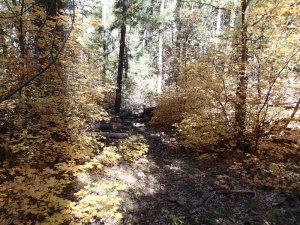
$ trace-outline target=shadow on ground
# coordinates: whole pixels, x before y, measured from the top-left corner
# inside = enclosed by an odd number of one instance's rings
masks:
[[[299,224],[300,219],[299,200],[299,187],[298,193],[287,192],[279,189],[277,190],[268,189],[264,190],[262,185],[257,189],[252,186],[245,183],[239,173],[237,175],[232,167],[235,162],[226,154],[219,156],[219,158],[208,161],[196,160],[196,156],[193,152],[189,152],[178,147],[174,138],[170,137],[162,132],[151,130],[151,126],[136,130],[136,133],[142,135],[147,141],[149,145],[148,153],[146,158],[147,162],[140,166],[133,168],[135,174],[139,174],[137,183],[131,187],[123,207],[123,216],[122,224],[135,224],[144,225],[149,224],[174,225],[185,224],[183,225],[238,224],[279,224],[294,225]],[[235,190],[240,191],[249,190],[249,193],[237,192],[222,192],[225,190]]]
[[[192,214],[192,210],[196,208],[202,195],[204,190],[202,181],[206,174],[205,172],[199,170],[196,160],[191,157],[192,153],[185,152],[177,147],[175,143],[172,143],[175,139],[169,137],[162,132],[149,131],[149,126],[144,131],[140,132],[148,142],[149,148],[147,158],[147,162],[148,171],[140,171],[140,173],[145,173],[145,177],[152,176],[155,181],[154,187],[152,182],[146,183],[152,190],[146,194],[142,189],[133,191],[131,198],[135,200],[131,202],[130,207],[125,206],[125,210],[123,224],[198,224]]]

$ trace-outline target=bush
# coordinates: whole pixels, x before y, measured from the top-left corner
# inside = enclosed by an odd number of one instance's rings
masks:
[[[220,59],[220,62],[210,63],[213,59],[207,58],[204,60],[202,59],[188,63],[186,67],[180,73],[177,80],[177,85],[170,86],[157,101],[157,105],[152,122],[157,125],[166,126],[175,126],[182,137],[182,145],[188,148],[196,148],[209,145],[215,145],[231,137],[232,131],[233,105],[230,96],[233,95],[235,89],[234,85],[228,85],[232,79],[231,72],[229,68],[224,68],[225,63]],[[213,53],[208,57],[214,57]],[[227,74],[223,73],[227,69]]]

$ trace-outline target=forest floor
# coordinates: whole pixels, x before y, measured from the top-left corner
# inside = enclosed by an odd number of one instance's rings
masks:
[[[122,164],[110,168],[108,174],[114,179],[122,180],[129,188],[123,194],[123,217],[122,224],[164,224],[181,225],[195,224],[199,225],[222,224],[300,224],[300,213],[299,164],[299,155],[292,162],[288,163],[294,172],[296,184],[292,191],[287,189],[291,181],[283,172],[284,168],[279,168],[278,159],[272,163],[272,157],[262,153],[264,159],[258,159],[258,155],[252,155],[241,152],[226,152],[197,154],[184,149],[177,143],[175,135],[154,129],[147,123],[139,123],[139,128],[133,128],[133,135],[140,135],[147,141],[149,148],[144,157],[134,162],[130,166]],[[289,160],[295,156],[290,155],[282,161]],[[269,165],[274,165],[274,168],[269,169]]]
[[[1,169],[0,186],[0,224],[100,224],[111,225],[115,224],[160,225],[176,225],[251,224],[265,224],[300,225],[300,167],[299,163],[300,159],[299,151],[295,147],[280,145],[269,152],[270,143],[266,143],[257,154],[244,153],[240,151],[221,150],[217,151],[197,153],[182,148],[177,142],[175,134],[154,128],[143,118],[130,117],[125,119],[118,119],[118,123],[123,124],[126,129],[116,131],[129,133],[129,137],[123,139],[97,138],[105,147],[91,158],[85,160],[78,158],[67,162],[57,157],[50,162],[40,157],[38,164],[26,166],[26,163],[16,165],[9,169]],[[91,135],[99,136],[99,131],[91,131]],[[55,137],[56,141],[63,142],[63,138]]]

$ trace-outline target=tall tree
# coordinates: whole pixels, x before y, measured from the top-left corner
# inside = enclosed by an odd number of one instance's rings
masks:
[[[245,131],[246,111],[247,90],[248,82],[248,76],[246,72],[248,59],[247,58],[248,47],[247,44],[247,24],[246,17],[248,2],[247,0],[241,0],[241,27],[240,56],[241,56],[237,88],[236,92],[235,115],[235,123],[236,135],[237,145],[239,148],[243,148],[247,147],[245,140]]]
[[[182,52],[182,21],[180,15],[180,10],[182,6],[182,0],[176,0],[175,15],[174,14],[175,20],[175,24],[177,31],[177,37],[175,43],[175,48],[176,54],[175,52],[176,61],[175,66],[174,79],[176,83],[176,78],[178,77],[179,73],[180,64]]]
[[[163,83],[163,60],[164,42],[164,30],[165,28],[164,21],[161,21],[161,23],[159,29],[159,41],[158,46],[159,44],[158,55],[158,66],[157,85],[157,92],[158,94],[162,93]],[[162,16],[164,15],[165,7],[165,0],[161,0],[160,11],[160,15]]]
[[[128,9],[129,1],[127,0],[123,0],[122,5],[122,17],[121,31],[120,42],[119,53],[118,66],[117,83],[116,96],[115,100],[115,104],[114,108],[116,113],[120,112],[122,99],[122,93],[123,77],[124,63],[125,59],[126,35],[126,16]]]

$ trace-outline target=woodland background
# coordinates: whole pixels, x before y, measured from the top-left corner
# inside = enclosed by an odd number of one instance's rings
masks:
[[[299,188],[300,172],[299,157],[300,135],[299,129],[300,21],[300,3],[294,0],[124,0],[120,1],[58,0],[0,0],[0,218],[1,224],[148,224],[153,220],[160,224],[300,224]],[[135,207],[129,207],[129,198],[133,203],[135,198],[141,202]],[[140,186],[130,180],[135,170]],[[233,211],[227,215],[225,209],[230,205]],[[191,183],[187,187],[177,182],[181,181]],[[242,199],[232,199],[235,194],[242,195]],[[228,199],[218,198],[229,193]],[[199,199],[194,205],[192,199]]]

